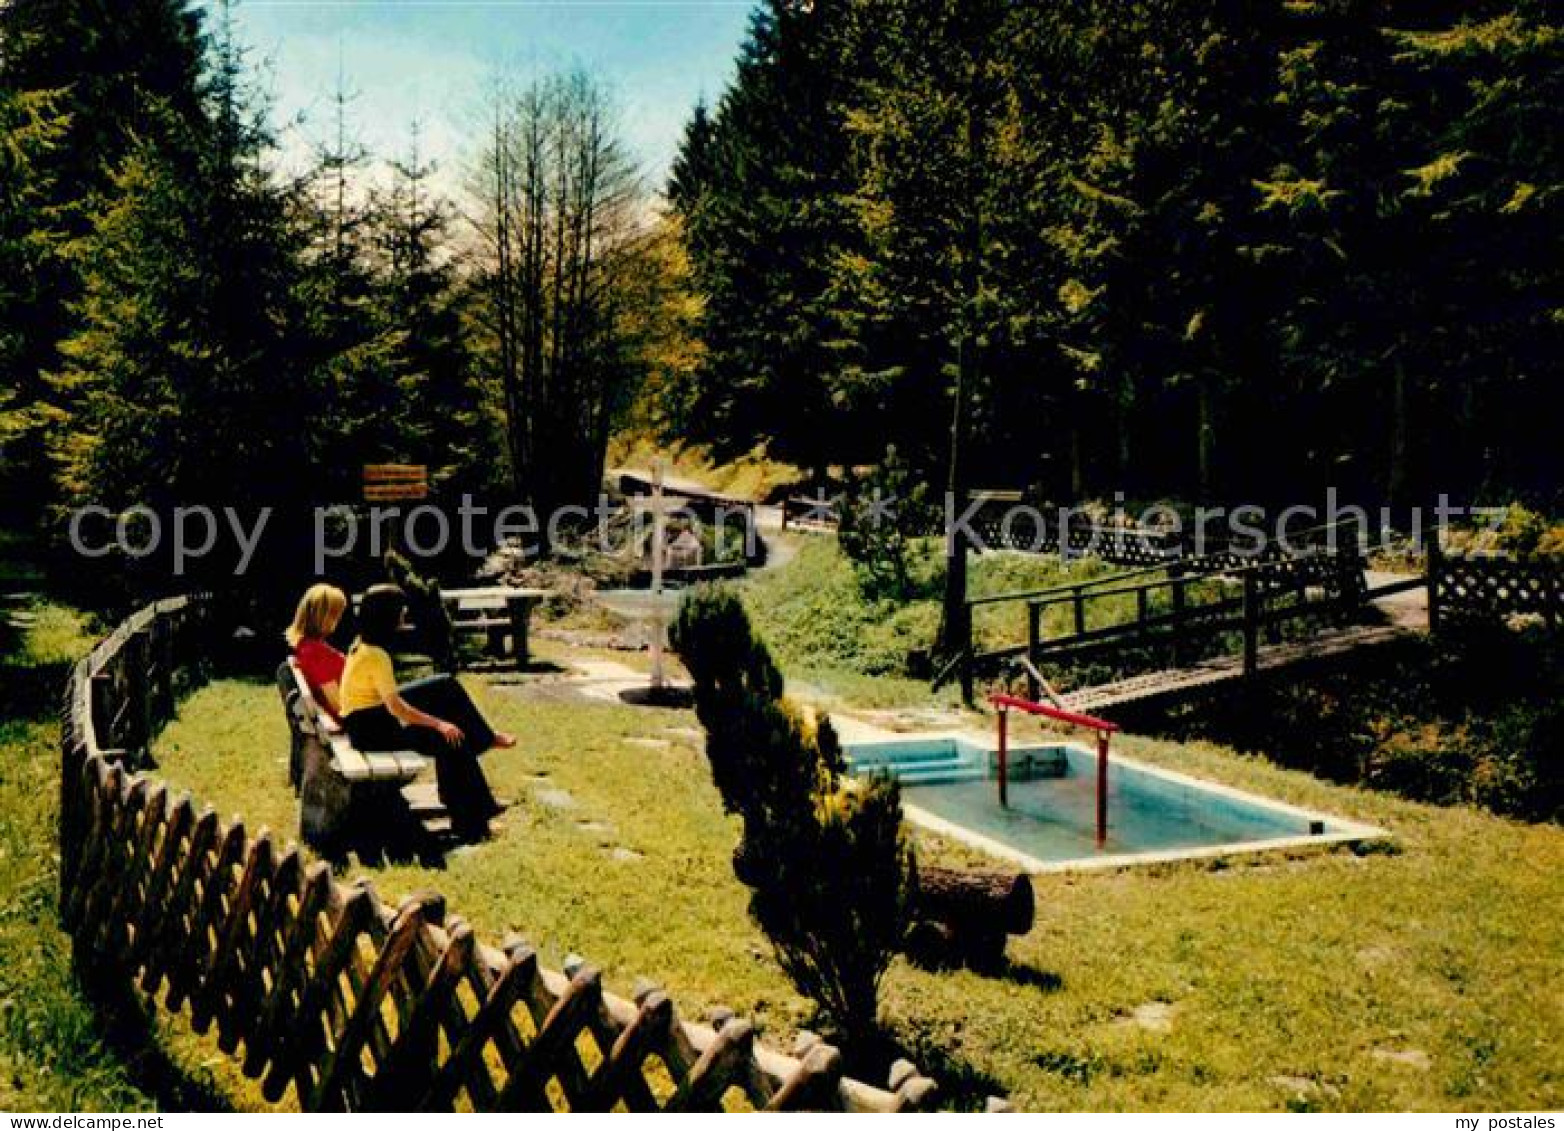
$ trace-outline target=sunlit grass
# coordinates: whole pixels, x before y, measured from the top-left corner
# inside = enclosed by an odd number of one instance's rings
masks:
[[[14,662],[19,665],[37,667],[71,664],[92,646],[96,638],[91,617],[74,608],[51,602],[37,602],[24,611],[31,621],[20,635],[21,644]]]

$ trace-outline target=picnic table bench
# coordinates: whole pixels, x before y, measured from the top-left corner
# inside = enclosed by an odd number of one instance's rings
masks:
[[[453,630],[457,632],[482,634],[488,639],[490,653],[506,656],[505,639],[510,638],[509,654],[519,669],[530,663],[530,621],[534,608],[550,594],[548,590],[501,586],[441,590],[441,597],[448,612]]]
[[[417,751],[363,752],[356,749],[339,722],[320,705],[292,657],[279,666],[277,680],[289,726],[291,741],[289,765],[291,783],[300,795],[300,832],[302,840],[316,847],[337,844],[350,827],[356,812],[371,812],[387,801],[404,808],[408,806],[400,791],[428,769],[430,761]]]

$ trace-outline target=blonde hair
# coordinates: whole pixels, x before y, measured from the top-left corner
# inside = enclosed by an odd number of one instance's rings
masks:
[[[285,637],[290,647],[296,647],[305,639],[324,639],[347,608],[347,596],[340,588],[327,584],[318,584],[311,587],[300,600],[292,623],[285,632]]]

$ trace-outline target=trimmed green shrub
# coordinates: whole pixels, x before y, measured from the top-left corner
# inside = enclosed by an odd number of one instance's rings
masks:
[[[755,637],[742,604],[728,588],[702,586],[685,598],[672,630],[672,643],[694,679],[697,714],[707,733],[707,756],[726,810],[742,818],[742,838],[734,856],[734,873],[751,891],[750,914],[772,942],[779,963],[795,985],[850,1042],[870,1042],[877,1033],[879,984],[904,935],[916,880],[913,857],[903,835],[899,788],[887,778],[864,782],[846,778],[838,739],[827,718],[813,721],[783,698],[784,682],[764,643]]]

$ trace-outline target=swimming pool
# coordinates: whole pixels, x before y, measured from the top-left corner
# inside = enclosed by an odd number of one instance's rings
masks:
[[[908,819],[1039,872],[1221,855],[1228,853],[1372,839],[1384,834],[1376,828],[1313,812],[1114,755],[1108,775],[1108,839],[1101,849],[1096,842],[1095,810],[1097,777],[1096,753],[1071,743],[1017,746],[1009,751],[1009,806],[1001,807],[996,794],[997,756],[991,748],[961,736],[941,735],[849,744],[843,749],[855,774],[889,773],[900,780]]]

